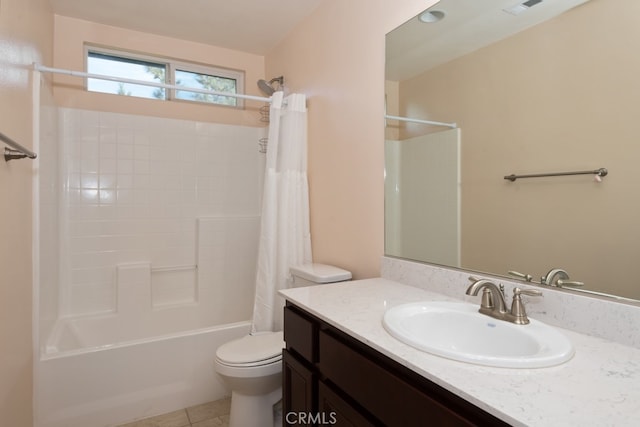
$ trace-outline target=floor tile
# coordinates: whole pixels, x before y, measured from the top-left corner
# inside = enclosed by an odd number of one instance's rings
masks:
[[[192,424],[192,427],[229,427],[229,415],[224,415],[224,416],[213,418],[208,419],[198,422]]]
[[[195,406],[186,409],[189,419],[192,423],[196,423],[200,421],[216,418],[224,415],[228,415],[230,411],[230,405],[231,401],[230,397],[225,399],[219,400]],[[218,425],[217,423],[212,425]]]
[[[187,427],[191,425],[185,409],[180,410],[134,422],[122,425],[119,427]]]

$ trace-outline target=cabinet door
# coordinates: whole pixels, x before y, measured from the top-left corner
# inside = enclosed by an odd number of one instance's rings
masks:
[[[288,425],[287,420],[287,416],[297,419],[298,414],[307,414],[315,412],[314,403],[315,399],[316,379],[316,375],[287,350],[283,350],[283,419],[284,425]]]
[[[327,385],[320,381],[318,385],[318,411],[317,416],[319,425],[334,425],[340,427],[372,427],[376,426],[368,420],[368,419],[337,394]]]

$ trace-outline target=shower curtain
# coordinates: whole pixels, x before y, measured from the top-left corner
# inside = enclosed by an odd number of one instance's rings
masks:
[[[307,119],[305,94],[291,94],[285,98],[283,92],[275,92],[272,97],[262,208],[255,296],[252,325],[252,332],[283,330],[282,310],[285,301],[276,293],[281,289],[287,288],[290,282],[289,266],[312,262],[310,233],[307,170]]]

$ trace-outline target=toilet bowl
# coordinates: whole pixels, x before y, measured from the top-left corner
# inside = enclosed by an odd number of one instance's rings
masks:
[[[220,346],[216,352],[215,369],[232,391],[229,427],[253,427],[273,425],[273,405],[282,398],[282,381],[281,377],[282,367],[282,351],[284,344],[282,332],[266,332],[248,335]]]
[[[215,361],[215,369],[232,392],[229,427],[261,427],[273,425],[273,407],[282,397],[282,351],[284,344],[283,331],[255,333],[227,343],[217,349]],[[291,267],[291,273],[293,278],[292,286],[297,287],[339,282],[351,279],[351,273],[336,267],[320,264],[304,264],[306,265]]]

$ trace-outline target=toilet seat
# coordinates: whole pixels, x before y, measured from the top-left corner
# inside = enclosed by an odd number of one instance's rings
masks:
[[[219,359],[221,358],[216,358],[216,362],[222,365],[233,367],[237,367],[241,368],[245,367],[247,368],[254,367],[258,367],[281,362],[282,358],[282,354],[268,359],[260,361],[245,363],[232,363]]]
[[[232,367],[255,367],[268,365],[281,362],[282,356],[282,350],[284,346],[283,334],[280,330],[279,332],[269,332],[257,333],[253,335],[248,335],[220,346],[216,352],[216,361],[220,364]]]

